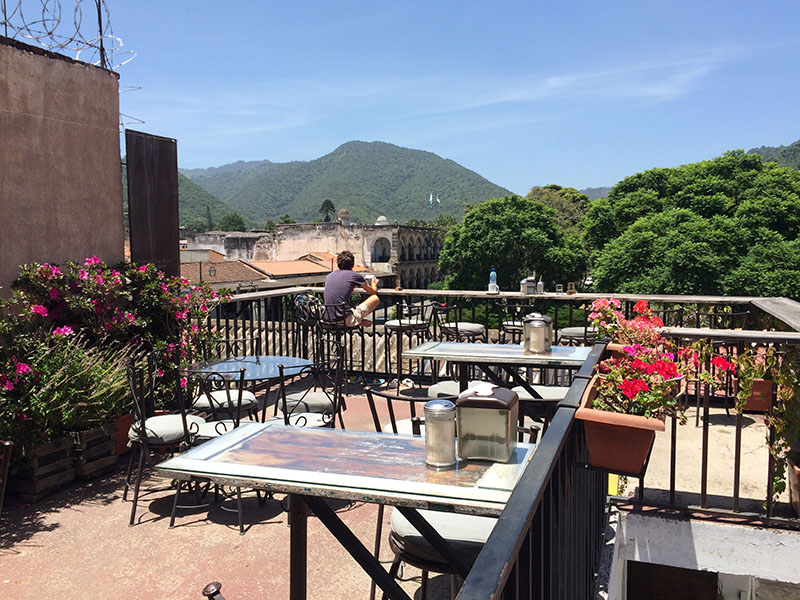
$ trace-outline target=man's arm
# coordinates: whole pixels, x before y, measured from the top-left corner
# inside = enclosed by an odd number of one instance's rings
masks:
[[[378,291],[378,282],[377,278],[373,276],[369,279],[368,279],[360,286],[367,294],[372,295],[377,295]]]

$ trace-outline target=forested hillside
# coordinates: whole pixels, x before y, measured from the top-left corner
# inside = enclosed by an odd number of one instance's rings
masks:
[[[787,146],[770,147],[764,146],[749,150],[748,153],[754,153],[758,154],[768,161],[773,161],[782,166],[796,169],[800,169],[800,140],[799,140]]]
[[[432,153],[404,148],[381,142],[348,142],[329,154],[308,162],[250,164],[243,162],[238,170],[233,168],[239,163],[211,170],[189,170],[184,172],[207,190],[212,191],[234,209],[253,222],[260,223],[288,214],[299,221],[309,221],[319,218],[319,210],[324,200],[331,200],[337,211],[345,207],[355,220],[372,223],[379,215],[402,222],[414,219],[429,221],[441,214],[450,214],[461,220],[466,205],[481,203],[491,198],[507,195],[508,191],[450,160],[444,159]],[[434,197],[433,205],[429,204],[431,193]]]

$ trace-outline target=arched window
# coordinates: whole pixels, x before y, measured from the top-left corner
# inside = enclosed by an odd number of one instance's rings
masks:
[[[380,263],[389,262],[391,254],[391,246],[388,239],[382,237],[376,239],[372,247],[371,254],[371,259],[372,263]]]

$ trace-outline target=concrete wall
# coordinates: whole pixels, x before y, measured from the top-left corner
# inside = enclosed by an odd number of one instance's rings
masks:
[[[0,36],[0,278],[1,294],[6,295],[20,264],[32,262],[80,260],[95,254],[110,264],[123,259],[123,239],[119,131],[118,79],[115,73],[59,56]]]

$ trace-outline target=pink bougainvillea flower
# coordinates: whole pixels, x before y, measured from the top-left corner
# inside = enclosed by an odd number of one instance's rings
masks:
[[[87,266],[93,266],[91,265],[101,264],[101,261],[102,262],[100,258],[96,256],[91,256],[93,257],[87,257],[84,264]]]
[[[193,333],[197,333],[199,330],[199,329],[198,325],[193,323],[191,327]]]
[[[141,272],[146,272],[148,267],[148,265],[141,265],[143,266],[139,266],[138,269]]]
[[[164,376],[164,372],[163,369],[158,369],[157,371],[157,375],[158,377],[162,377]]]
[[[58,266],[54,265],[50,265],[50,271],[52,276],[55,277],[59,276],[62,274]]]
[[[180,382],[181,389],[182,388],[186,388],[188,384],[187,378],[185,377],[181,377]]]
[[[48,312],[47,308],[42,305],[37,304],[31,306],[30,311],[32,313],[39,314],[39,315],[44,317],[48,316]]]
[[[63,336],[70,335],[74,333],[73,327],[67,325],[67,326],[58,327],[53,330],[53,335],[59,336]]]
[[[4,384],[5,389],[8,391],[13,391],[14,389],[14,385],[10,379],[7,379]]]
[[[80,269],[79,272],[79,279],[83,280],[87,280],[88,278],[88,272],[84,269]]]
[[[626,379],[618,386],[624,395],[630,399],[634,399],[640,391],[648,392],[650,388],[647,383],[641,379]]]
[[[19,374],[25,374],[30,372],[31,370],[30,366],[27,364],[22,362],[18,362],[16,365],[16,373]]]

